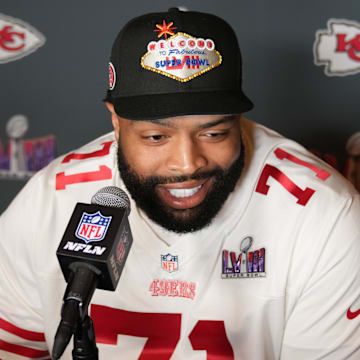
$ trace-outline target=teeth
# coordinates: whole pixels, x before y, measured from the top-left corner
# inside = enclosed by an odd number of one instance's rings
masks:
[[[193,188],[187,189],[167,189],[171,194],[173,196],[178,198],[182,198],[191,196],[197,192],[199,191],[202,186],[203,185],[199,185],[199,186]]]

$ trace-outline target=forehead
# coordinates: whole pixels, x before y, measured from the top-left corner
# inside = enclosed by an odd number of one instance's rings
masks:
[[[194,128],[199,129],[213,127],[221,124],[234,122],[238,117],[238,115],[230,114],[224,115],[192,115],[172,117],[162,119],[152,120],[131,120],[131,127],[140,127],[152,124],[163,127],[176,129],[187,128]]]

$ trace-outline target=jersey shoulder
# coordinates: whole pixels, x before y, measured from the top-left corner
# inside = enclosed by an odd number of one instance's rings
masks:
[[[322,203],[325,208],[331,204],[339,204],[347,201],[358,193],[351,183],[336,170],[296,142],[286,138],[275,132],[265,127],[245,119],[244,124],[244,137],[246,156],[246,175],[251,179],[247,182],[251,188],[254,197],[269,202],[290,208],[305,207],[309,208],[313,204],[317,206]]]
[[[109,133],[96,139],[72,152],[58,157],[47,166],[34,175],[17,195],[8,208],[4,213],[2,217],[7,217],[16,218],[12,214],[19,212],[26,211],[30,218],[38,217],[36,213],[54,212],[68,207],[72,208],[76,202],[89,202],[92,196],[100,187],[105,186],[112,185],[113,177],[115,172],[116,160],[116,142],[113,133]]]
[[[81,147],[64,155],[60,156],[35,176],[40,177],[46,191],[60,193],[66,193],[70,196],[76,195],[77,199],[82,193],[86,194],[99,188],[101,182],[108,182],[112,180],[116,163],[116,142],[113,132],[100,137]]]

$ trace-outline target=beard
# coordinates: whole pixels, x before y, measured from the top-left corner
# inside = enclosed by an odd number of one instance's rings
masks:
[[[242,142],[240,154],[227,170],[218,167],[213,170],[187,176],[178,176],[166,177],[153,175],[146,177],[138,175],[130,166],[126,159],[119,140],[117,158],[120,175],[127,189],[139,208],[153,221],[168,230],[176,233],[183,234],[197,231],[211,224],[212,221],[220,210],[228,197],[235,187],[244,167],[244,148]],[[157,185],[164,184],[178,183],[191,180],[208,179],[212,177],[214,178],[213,184],[200,204],[194,207],[186,209],[175,209],[166,205],[158,195],[156,191]]]

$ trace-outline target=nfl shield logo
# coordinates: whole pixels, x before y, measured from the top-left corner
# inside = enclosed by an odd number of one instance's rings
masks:
[[[84,212],[82,216],[76,231],[75,235],[80,239],[85,241],[86,243],[103,240],[110,224],[112,218],[111,216],[105,217],[99,211],[91,215],[85,212]]]
[[[161,268],[166,271],[170,273],[178,270],[178,256],[174,256],[168,253],[169,254],[163,255],[161,255]]]

